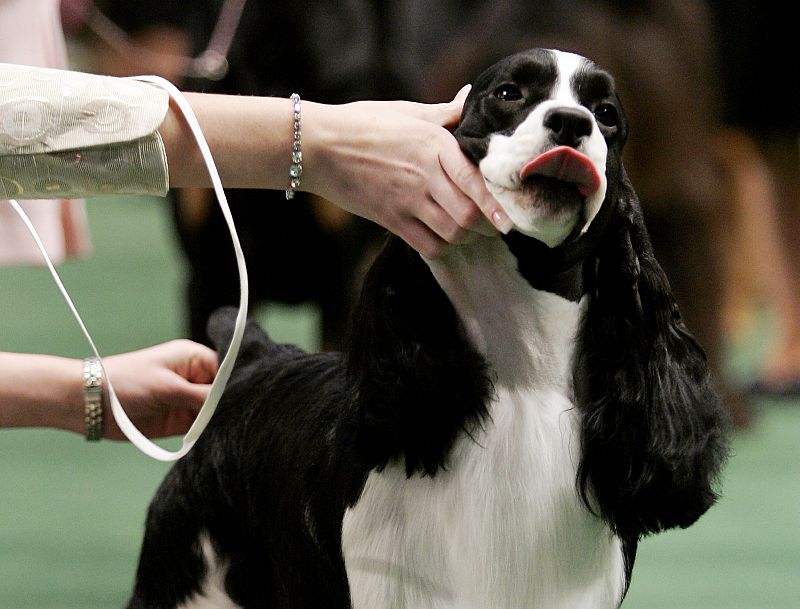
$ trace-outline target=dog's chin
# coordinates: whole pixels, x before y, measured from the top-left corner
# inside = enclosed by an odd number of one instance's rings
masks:
[[[578,213],[585,203],[585,197],[580,194],[575,184],[543,176],[532,176],[522,183],[523,198],[528,200],[532,208],[536,209],[539,213],[557,218],[563,216],[570,217]]]
[[[521,188],[515,191],[507,191],[495,194],[514,224],[515,230],[540,241],[551,248],[563,243],[575,235],[578,222],[583,216],[582,212],[586,204],[586,198],[580,194],[575,184],[543,176],[532,176],[524,181]]]

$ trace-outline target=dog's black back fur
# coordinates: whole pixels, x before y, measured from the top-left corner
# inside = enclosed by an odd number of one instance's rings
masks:
[[[341,523],[345,508],[357,498],[368,470],[366,464],[357,459],[352,440],[340,438],[351,433],[357,419],[350,405],[344,371],[339,354],[307,354],[296,347],[274,344],[258,326],[249,321],[241,353],[222,402],[204,434],[189,455],[176,464],[162,484],[150,508],[135,592],[130,608],[173,607],[196,592],[206,572],[198,539],[205,532],[213,542],[215,553],[230,562],[225,583],[229,596],[242,607],[349,607],[349,593],[340,549]],[[223,354],[232,330],[235,311],[227,308],[214,315],[210,323],[210,335]]]

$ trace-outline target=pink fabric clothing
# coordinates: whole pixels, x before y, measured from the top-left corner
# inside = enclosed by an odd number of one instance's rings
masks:
[[[55,68],[67,67],[66,46],[60,19],[60,0],[0,0],[0,62]],[[91,249],[84,201],[52,200],[20,201],[39,233],[53,262],[59,262],[68,257],[87,255]],[[41,256],[23,224],[12,208],[4,202],[0,202],[0,265],[42,263]],[[0,110],[3,101],[0,90]]]

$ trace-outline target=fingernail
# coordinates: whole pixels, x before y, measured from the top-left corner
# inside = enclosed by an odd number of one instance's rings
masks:
[[[504,234],[506,234],[510,231],[513,226],[513,223],[506,213],[500,209],[496,209],[492,214],[492,221],[495,226],[498,230]]]

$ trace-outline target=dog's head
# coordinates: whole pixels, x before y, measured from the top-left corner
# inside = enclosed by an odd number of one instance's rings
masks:
[[[463,111],[461,123],[455,134],[462,148],[480,168],[488,187],[513,221],[515,229],[552,247],[571,241],[586,231],[601,209],[609,188],[621,181],[621,150],[627,135],[627,123],[610,74],[581,56],[554,50],[532,49],[506,58],[485,71],[476,79]]]
[[[621,156],[628,125],[610,74],[581,56],[554,50],[534,49],[506,57],[476,78],[455,135],[464,151],[478,164],[489,189],[511,218],[515,229],[506,239],[523,275],[559,261],[586,263],[590,303],[579,332],[573,371],[577,404],[584,416],[579,483],[584,500],[598,509],[619,533],[632,537],[674,526],[688,526],[714,502],[715,495],[710,485],[726,455],[725,416],[712,383],[704,353],[684,325],[668,281],[653,252],[639,200],[623,168]],[[534,238],[548,247],[530,247],[522,235]]]

